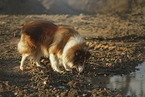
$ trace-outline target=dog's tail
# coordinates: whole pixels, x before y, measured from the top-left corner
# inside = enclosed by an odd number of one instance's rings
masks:
[[[18,47],[17,48],[20,54],[21,52],[21,54],[27,51],[27,44],[24,40],[24,35],[21,35],[20,41],[18,43]]]
[[[18,47],[17,45],[19,53],[23,54],[24,53],[31,53],[32,48],[35,48],[35,46],[33,42],[31,41],[30,36],[26,35],[22,33],[21,32],[21,37],[19,42],[18,43]]]

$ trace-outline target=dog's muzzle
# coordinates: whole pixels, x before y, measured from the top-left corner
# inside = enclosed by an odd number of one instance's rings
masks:
[[[80,66],[80,65],[76,68],[79,73],[83,72],[84,68],[84,66]]]

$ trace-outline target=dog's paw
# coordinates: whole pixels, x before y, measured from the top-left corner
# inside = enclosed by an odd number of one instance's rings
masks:
[[[65,73],[63,72],[65,71],[57,70],[53,70],[61,74]]]
[[[64,70],[72,72],[72,69],[66,69]]]
[[[20,66],[20,70],[22,70],[23,72],[24,68],[25,67]]]
[[[46,67],[40,65],[36,67],[39,67],[43,69],[47,68]]]
[[[65,72],[63,71],[59,71],[59,73],[63,74]]]

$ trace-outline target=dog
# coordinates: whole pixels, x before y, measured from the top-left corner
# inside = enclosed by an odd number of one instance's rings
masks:
[[[21,30],[21,37],[19,42],[18,43],[18,50],[21,55],[22,53],[22,57],[20,67],[21,70],[24,70],[24,63],[25,59],[29,56],[31,56],[36,64],[36,66],[44,68],[45,67],[41,66],[39,61],[42,56],[49,57],[52,69],[57,72],[61,73],[65,72],[58,67],[60,66],[64,66],[65,70],[68,71],[72,71],[73,68],[77,68],[75,69],[80,73],[84,70],[84,66],[87,60],[89,59],[90,53],[86,44],[85,43],[84,39],[82,38],[78,32],[69,27],[59,26],[56,25],[48,21],[44,20],[37,20],[26,23]]]

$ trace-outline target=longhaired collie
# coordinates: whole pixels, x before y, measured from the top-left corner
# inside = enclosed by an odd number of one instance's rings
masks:
[[[40,67],[44,67],[42,66],[41,66],[39,61],[42,56],[50,57],[49,58],[51,63],[51,67],[52,67],[54,71],[61,73],[63,73],[63,72],[59,67],[60,65],[64,66],[65,70],[68,71],[72,71],[72,68],[76,68],[76,69],[79,73],[83,71],[86,61],[89,57],[90,54],[84,40],[77,31],[73,30],[72,28],[66,27],[58,26],[48,21],[42,20],[35,20],[37,21],[32,21],[25,24],[21,32],[21,36],[20,40],[18,44],[18,50],[22,55],[21,63],[20,65],[20,69],[23,70],[24,68],[24,63],[25,59],[29,56],[31,56],[36,64],[36,66]]]

